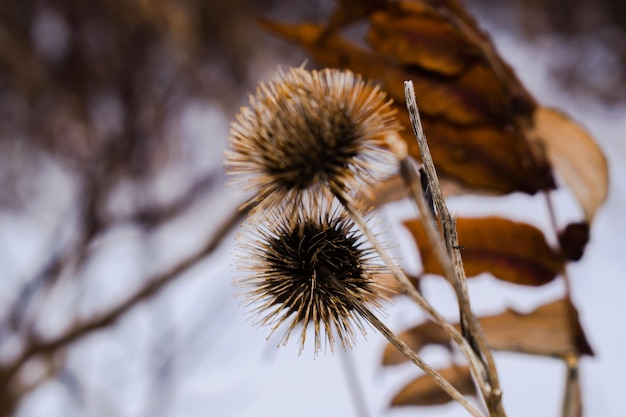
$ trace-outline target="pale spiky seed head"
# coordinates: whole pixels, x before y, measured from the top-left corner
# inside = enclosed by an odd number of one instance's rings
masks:
[[[273,325],[272,333],[285,322],[290,323],[282,341],[286,344],[291,332],[301,324],[300,351],[304,347],[307,329],[311,324],[314,329],[314,351],[319,351],[323,338],[328,342],[332,351],[336,336],[344,348],[353,346],[356,327],[362,333],[366,333],[355,303],[380,309],[381,287],[376,276],[387,270],[377,260],[377,256],[357,229],[351,219],[337,209],[324,212],[318,209],[314,214],[295,209],[290,216],[271,215],[265,223],[251,225],[253,234],[238,246],[247,253],[241,258],[240,267],[253,273],[238,283],[249,288],[247,297],[257,318],[256,325]]]
[[[389,173],[394,166],[392,154],[386,149],[386,137],[399,129],[390,100],[377,86],[363,81],[361,77],[348,70],[325,69],[321,71],[308,71],[303,68],[292,68],[285,72],[281,70],[267,83],[260,83],[255,96],[250,96],[250,106],[242,108],[231,128],[225,164],[235,183],[239,183],[245,191],[256,190],[257,194],[250,200],[267,207],[302,199],[315,202],[333,189],[351,193],[367,192],[371,185]]]

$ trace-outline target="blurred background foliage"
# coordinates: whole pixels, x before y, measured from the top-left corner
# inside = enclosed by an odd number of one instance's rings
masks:
[[[31,393],[51,380],[58,379],[73,393],[86,391],[80,368],[67,365],[88,335],[116,323],[143,301],[164,293],[167,285],[210,254],[237,221],[235,200],[223,200],[222,150],[226,139],[216,125],[227,123],[253,86],[280,63],[304,62],[304,54],[261,31],[256,19],[260,16],[289,21],[322,20],[330,15],[332,1],[125,0],[4,0],[0,6],[0,276],[3,288],[0,294],[0,415],[14,415],[37,399]],[[626,7],[622,1],[546,0],[519,1],[467,0],[467,5],[480,21],[485,18],[501,29],[519,28],[527,41],[553,49],[554,80],[599,105],[613,105],[626,100]],[[140,247],[141,266],[118,274],[119,260],[108,255],[113,249],[128,250],[124,239],[133,240],[131,255]],[[180,347],[162,354],[154,379],[168,380],[167,365],[186,352]],[[207,285],[205,297],[190,304],[205,309],[214,295]],[[211,223],[199,228],[179,225],[184,217]],[[156,346],[171,338],[167,327],[153,339]],[[190,231],[198,234],[189,243],[180,243],[175,237]],[[197,334],[198,327],[189,325],[182,340]],[[124,336],[109,333],[107,337],[124,344]]]
[[[509,0],[504,2],[493,0],[466,0],[466,5],[484,20],[492,21],[495,27],[506,32],[514,31],[524,39],[552,56],[550,64],[554,79],[563,88],[579,98],[610,106],[622,104],[626,98],[626,3],[619,0],[603,0],[596,2],[581,0]]]

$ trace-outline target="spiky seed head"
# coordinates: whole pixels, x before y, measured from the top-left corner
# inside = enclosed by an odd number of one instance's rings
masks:
[[[361,77],[348,70],[326,69],[319,71],[309,71],[302,68],[292,68],[286,71],[279,70],[269,82],[260,84],[255,95],[250,97],[250,107],[243,107],[232,124],[225,164],[229,174],[233,175],[233,182],[240,184],[242,189],[258,191],[252,200],[262,206],[270,206],[302,198],[314,202],[324,195],[328,195],[333,187],[351,193],[366,192],[370,185],[388,174],[394,165],[392,155],[386,148],[385,137],[399,129],[390,100],[377,86],[363,81]]]
[[[332,348],[337,336],[344,349],[353,345],[356,327],[361,333],[365,333],[361,317],[355,309],[355,303],[380,309],[381,285],[377,282],[376,275],[386,270],[377,260],[375,252],[366,242],[349,217],[337,209],[331,211],[313,213],[295,209],[290,216],[271,215],[265,223],[251,225],[252,232],[240,246],[247,254],[241,258],[240,267],[252,274],[242,279],[239,283],[249,288],[247,298],[259,325],[273,325],[272,333],[284,323],[290,323],[282,340],[285,345],[291,333],[298,325],[302,325],[300,337],[300,351],[304,347],[307,329],[311,324],[314,329],[314,349],[317,354],[324,338]]]

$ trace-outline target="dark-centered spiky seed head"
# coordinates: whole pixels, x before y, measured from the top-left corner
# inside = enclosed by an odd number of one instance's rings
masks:
[[[380,285],[376,281],[376,275],[384,271],[384,267],[377,265],[375,252],[368,246],[349,218],[336,209],[329,212],[305,213],[298,209],[288,217],[273,215],[265,223],[252,225],[253,237],[248,237],[240,246],[246,253],[240,266],[253,274],[241,280],[241,284],[251,288],[247,294],[251,305],[256,305],[253,311],[258,315],[257,324],[273,324],[274,330],[285,322],[290,323],[283,339],[285,344],[296,326],[301,324],[301,350],[304,346],[307,329],[311,323],[314,329],[316,353],[320,348],[324,334],[332,349],[336,335],[344,348],[351,346],[355,335],[354,326],[364,333],[363,325],[354,303],[379,307]]]
[[[353,193],[366,191],[372,183],[379,180],[393,168],[393,159],[386,147],[385,137],[399,129],[390,101],[377,86],[366,82],[350,71],[327,69],[320,71],[308,71],[303,68],[292,68],[285,72],[280,70],[272,80],[259,86],[255,96],[250,98],[250,107],[243,107],[232,126],[225,164],[235,183],[239,183],[244,190],[257,190],[254,200],[257,204],[270,206],[300,198],[314,202],[322,195],[327,195],[333,187]]]

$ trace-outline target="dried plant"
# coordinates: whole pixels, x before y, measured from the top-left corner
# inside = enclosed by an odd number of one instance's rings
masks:
[[[263,85],[233,126],[227,169],[236,186],[254,192],[245,209],[260,205],[242,242],[243,249],[257,254],[239,261],[250,275],[243,281],[259,323],[286,329],[285,343],[290,334],[312,338],[317,352],[324,343],[350,347],[369,324],[390,340],[383,359],[385,365],[409,360],[425,371],[391,402],[394,407],[457,400],[474,416],[482,415],[462,395],[479,395],[489,416],[504,415],[490,349],[560,358],[567,367],[562,417],[582,416],[580,357],[592,354],[567,279],[567,264],[582,257],[594,218],[606,197],[608,186],[607,160],[591,136],[565,114],[542,106],[522,85],[486,34],[458,0],[340,0],[327,22],[287,24],[263,20],[262,27],[305,48],[309,59],[324,67],[349,69],[285,70]],[[219,146],[197,148],[186,141],[186,117],[210,103],[229,113],[274,60],[287,58],[292,51],[262,34],[252,18],[259,13],[286,20],[323,19],[331,2],[157,0],[149,2],[103,1],[9,2],[0,13],[0,75],[3,80],[0,98],[0,210],[2,229],[4,287],[0,309],[0,416],[31,414],[32,406],[54,399],[63,414],[126,414],[134,401],[146,403],[146,416],[181,414],[167,403],[186,390],[179,365],[198,367],[201,358],[223,359],[207,350],[229,339],[212,337],[227,320],[216,320],[230,299],[219,294],[220,281],[198,277],[206,287],[194,304],[184,293],[196,267],[221,265],[213,256],[245,216],[245,211],[220,217],[222,171],[201,161]],[[418,109],[406,110],[402,81],[413,79],[424,127],[439,176],[458,185],[453,192],[536,193],[548,207],[551,230],[503,218],[458,218],[456,242],[455,219],[442,207],[435,174],[422,175],[422,185],[434,199],[425,203],[413,159],[426,161],[410,129]],[[423,271],[409,281],[370,227],[368,205],[360,197],[370,191],[377,205],[412,194],[420,209],[420,217],[405,224],[417,243]],[[467,296],[464,276],[488,273],[496,280],[533,287],[564,279],[564,294],[526,314],[512,310],[475,319]],[[378,317],[380,271],[390,270],[401,283],[399,287],[430,319],[395,336]],[[417,288],[421,274],[439,274],[450,282],[459,302],[459,323],[446,322]],[[461,351],[468,367],[456,363],[435,371],[417,355],[431,342]],[[585,217],[572,222],[558,214],[550,201],[554,187],[571,190]],[[101,288],[114,286],[115,268],[131,257],[140,268],[128,272],[128,285],[107,302],[97,303]],[[142,346],[138,357],[97,354],[102,369],[93,374],[80,359],[107,346],[129,348],[137,340]],[[212,229],[197,228],[197,247],[177,247],[179,239],[161,239],[167,233],[188,233],[178,225],[191,220]],[[111,247],[137,244],[143,255],[130,254],[100,268]],[[286,277],[300,255],[310,262],[301,272],[314,279],[280,281]],[[186,304],[191,314],[169,315],[169,297]],[[151,343],[147,345],[132,316],[148,319]],[[128,385],[150,385],[143,395],[126,395]],[[22,246],[34,253],[28,261],[12,249]],[[399,165],[401,175],[378,183]],[[200,142],[225,137],[201,133]],[[287,62],[300,63],[305,57],[297,52]],[[105,330],[131,325],[131,333]],[[164,194],[163,178],[176,180]],[[153,259],[163,248],[172,258]],[[198,207],[203,207],[201,220],[192,219]],[[607,88],[607,97],[618,97],[619,91]],[[143,372],[127,371],[130,362]],[[343,30],[355,22],[359,30]],[[62,182],[72,190],[64,196]],[[39,200],[40,190],[52,191]],[[311,79],[316,88],[303,88]],[[318,284],[323,275],[326,293]]]
[[[254,190],[258,193],[250,200],[263,206],[275,206],[286,201],[290,203],[301,198],[316,201],[330,190],[345,190],[352,194],[366,189],[372,184],[382,179],[392,166],[392,155],[384,149],[386,135],[398,129],[388,97],[376,86],[366,82],[350,71],[331,70],[309,71],[302,68],[293,68],[286,71],[279,70],[272,80],[260,84],[254,97],[250,97],[250,106],[242,109],[231,129],[230,148],[226,153],[226,165],[236,184],[249,191]]]
[[[362,93],[362,84],[354,84],[355,75],[351,71],[326,70],[319,72],[299,68],[286,72],[279,71],[270,87],[262,83],[256,98],[251,98],[252,109],[244,108],[232,128],[231,148],[240,152],[226,151],[226,166],[257,176],[247,179],[261,190],[252,200],[271,213],[261,224],[256,216],[250,217],[256,238],[248,237],[250,243],[241,245],[250,260],[242,265],[253,274],[241,281],[252,286],[249,294],[250,304],[260,303],[255,309],[260,324],[275,323],[273,330],[291,318],[284,343],[298,324],[302,324],[300,342],[303,349],[309,324],[313,324],[315,335],[315,351],[320,350],[322,326],[332,349],[336,332],[344,348],[353,344],[353,322],[362,333],[361,317],[377,329],[405,356],[430,376],[445,391],[476,417],[483,415],[464,398],[462,394],[395,336],[367,307],[377,296],[367,258],[377,252],[408,294],[458,345],[465,356],[491,415],[504,417],[495,368],[470,307],[462,272],[452,272],[450,280],[457,292],[462,314],[468,324],[462,337],[414,288],[405,274],[391,259],[364,219],[355,202],[355,193],[367,190],[360,186],[373,181],[373,164],[390,152],[401,162],[402,173],[409,170],[406,147],[391,127],[397,126],[392,113],[384,113],[383,123],[375,117],[346,117],[346,104],[353,100],[329,100],[335,85],[339,87],[339,97],[359,97]],[[367,116],[379,107],[384,112],[391,104],[374,88],[367,96],[379,104],[363,113]],[[347,212],[330,211],[334,201]],[[413,190],[416,183],[406,174],[407,187]],[[361,250],[363,235],[372,249]],[[352,132],[376,132],[376,135],[356,134]],[[265,106],[258,103],[272,103],[272,112]],[[361,179],[355,176],[360,173],[370,173]],[[355,224],[364,235],[355,234]],[[346,88],[350,86],[356,89],[351,95]],[[451,258],[444,258],[448,265],[452,265]]]
[[[286,322],[290,324],[282,342],[287,343],[290,334],[298,324],[303,325],[300,337],[301,351],[304,347],[307,329],[311,323],[315,333],[314,347],[316,352],[321,348],[324,335],[332,350],[336,335],[344,349],[353,345],[356,327],[361,333],[365,333],[361,318],[355,307],[356,302],[379,310],[380,284],[377,276],[387,270],[377,260],[376,254],[348,216],[338,208],[330,210],[306,209],[297,206],[290,214],[273,211],[266,216],[266,221],[250,224],[251,232],[242,234],[240,248],[247,253],[239,259],[239,266],[253,274],[241,280],[240,284],[250,288],[247,297],[257,316],[259,325],[273,324],[273,331]]]

